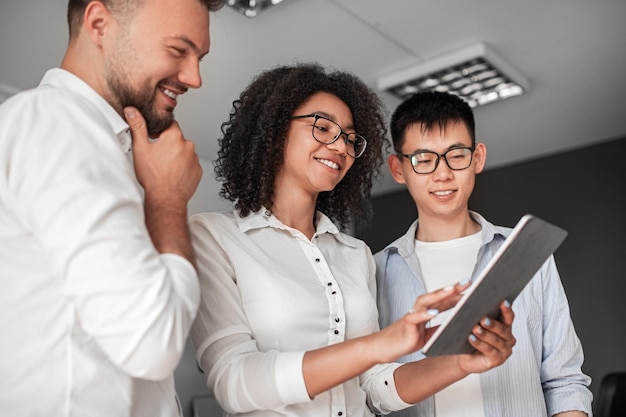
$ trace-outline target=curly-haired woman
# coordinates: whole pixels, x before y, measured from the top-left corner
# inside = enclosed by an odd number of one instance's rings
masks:
[[[369,217],[368,202],[373,179],[379,172],[386,132],[382,106],[377,95],[353,74],[327,70],[315,63],[276,67],[257,76],[234,103],[229,122],[223,123],[216,172],[223,184],[221,195],[235,204],[233,213],[204,213],[191,217],[191,228],[202,288],[202,304],[190,336],[201,367],[208,375],[207,383],[223,409],[230,415],[263,416],[370,416],[408,407],[468,374],[485,371],[504,362],[511,353],[515,340],[511,333],[512,311],[502,305],[503,320],[477,324],[469,341],[477,350],[474,354],[434,358],[402,365],[392,362],[399,357],[420,348],[428,335],[425,325],[434,315],[455,303],[467,285],[461,284],[421,296],[411,312],[385,329],[378,329],[377,319],[374,259],[366,243],[341,232],[336,223],[343,229]]]

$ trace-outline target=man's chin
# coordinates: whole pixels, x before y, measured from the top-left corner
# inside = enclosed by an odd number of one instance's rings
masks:
[[[163,131],[170,127],[173,121],[173,117],[169,117],[167,118],[162,118],[156,119],[152,118],[146,120],[147,126],[148,136],[152,138],[159,136]]]

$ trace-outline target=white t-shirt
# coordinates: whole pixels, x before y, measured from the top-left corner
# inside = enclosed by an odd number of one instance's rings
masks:
[[[451,285],[466,278],[471,277],[481,243],[481,231],[465,237],[439,242],[431,242],[415,241],[415,249],[423,276],[426,288],[428,292]],[[435,395],[435,408],[437,417],[480,417],[484,416],[479,374],[470,374],[462,380],[458,381]],[[448,311],[440,314],[431,321],[431,325],[438,325],[447,317]]]

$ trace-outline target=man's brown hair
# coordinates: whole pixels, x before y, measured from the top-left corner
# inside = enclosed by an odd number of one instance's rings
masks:
[[[69,0],[67,12],[67,17],[69,29],[70,40],[77,34],[81,25],[85,9],[90,2],[95,0]],[[133,11],[145,0],[98,0],[110,10],[119,16],[130,16]],[[216,11],[222,8],[226,0],[198,0],[210,11]]]

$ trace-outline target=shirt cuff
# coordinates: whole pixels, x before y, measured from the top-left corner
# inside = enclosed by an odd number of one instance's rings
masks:
[[[197,278],[197,274],[194,267],[191,262],[182,256],[174,253],[161,253],[160,256],[168,266],[172,267],[175,269],[186,269],[185,274],[191,274]],[[173,266],[173,264],[177,264],[180,266]]]
[[[275,376],[277,388],[282,401],[287,404],[293,404],[311,401],[308,393],[306,387],[302,370],[304,351],[298,352],[284,352],[277,355],[275,365]]]
[[[179,255],[171,253],[160,254],[160,259],[167,268],[170,273],[175,279],[171,279],[171,283],[175,289],[175,292],[183,298],[192,316],[192,320],[195,317],[200,303],[200,289],[198,276],[195,267],[185,258]]]
[[[405,409],[413,405],[406,402],[399,396],[395,382],[394,374],[396,369],[402,365],[400,363],[378,364],[372,370],[377,374],[368,386],[370,407],[380,414],[387,414],[391,412]]]

